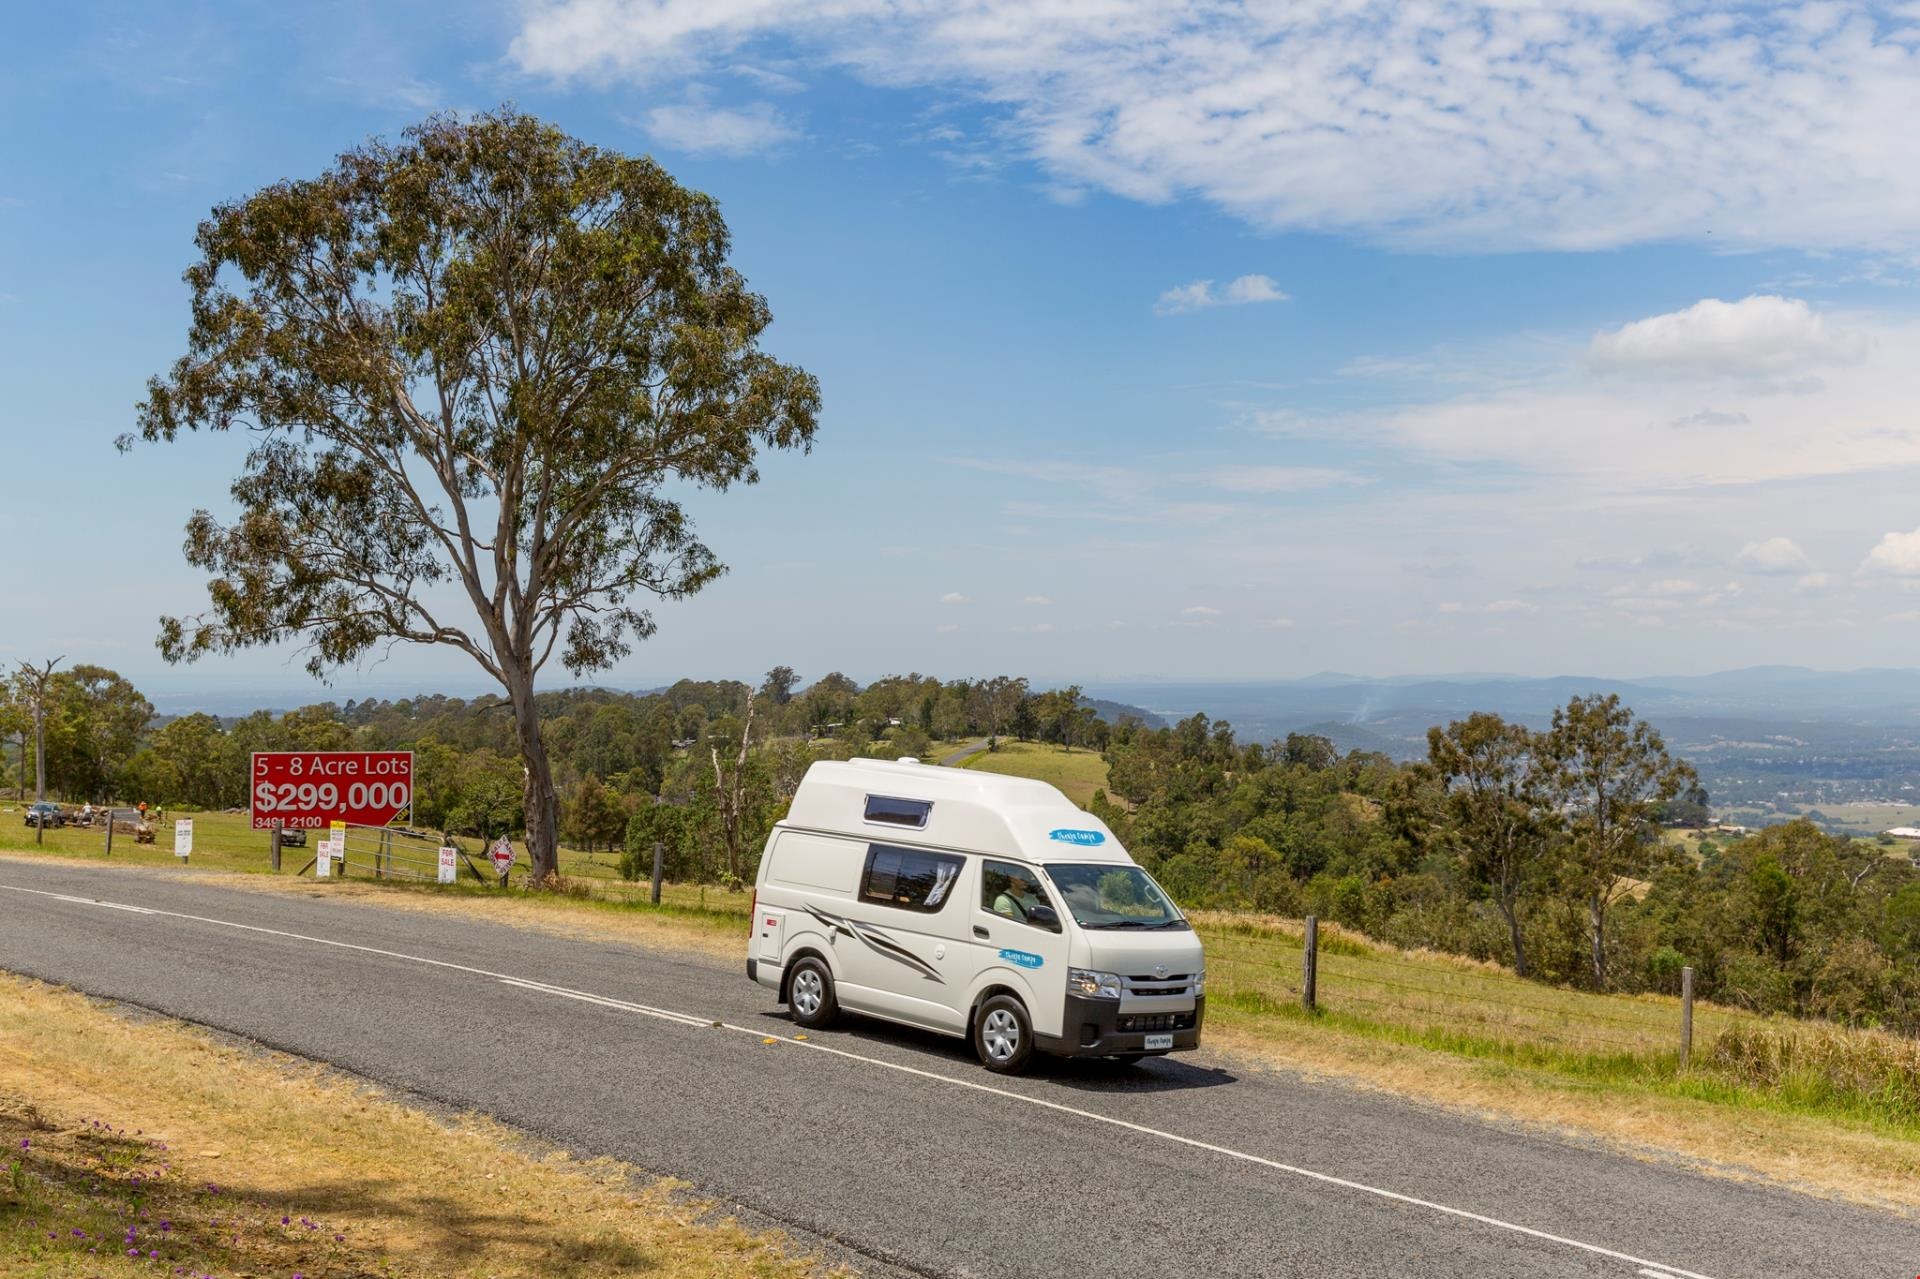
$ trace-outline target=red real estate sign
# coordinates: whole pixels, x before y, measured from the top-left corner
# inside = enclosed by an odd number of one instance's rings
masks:
[[[293,752],[257,752],[252,755],[251,822],[255,829],[267,829],[278,823],[289,829],[325,829],[332,820],[360,825],[383,826],[411,807],[414,754],[408,751],[376,752]]]

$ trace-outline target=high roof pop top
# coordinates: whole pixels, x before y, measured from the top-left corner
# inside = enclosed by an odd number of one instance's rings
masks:
[[[927,845],[1020,858],[1032,862],[1130,862],[1113,832],[1099,819],[1073,805],[1057,788],[1038,780],[917,763],[862,759],[814,762],[798,787],[784,826],[898,844]]]

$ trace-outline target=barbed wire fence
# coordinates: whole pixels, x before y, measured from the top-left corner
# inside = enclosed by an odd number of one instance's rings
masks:
[[[1208,996],[1255,1011],[1275,1011],[1291,1006],[1310,1014],[1342,1015],[1435,1038],[1496,1044],[1517,1052],[1547,1046],[1587,1056],[1628,1056],[1654,1064],[1688,1065],[1696,1032],[1713,1033],[1739,1023],[1764,1024],[1761,1016],[1694,1002],[1692,969],[1682,969],[1681,995],[1605,995],[1554,987],[1454,957],[1411,958],[1360,944],[1338,934],[1322,938],[1316,917],[1308,917],[1299,936],[1283,930],[1221,930],[1208,939]]]

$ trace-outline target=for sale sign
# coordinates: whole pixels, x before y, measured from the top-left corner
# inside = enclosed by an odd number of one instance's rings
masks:
[[[457,848],[450,846],[441,846],[438,851],[438,882],[444,884],[454,883],[457,877]]]
[[[320,830],[335,822],[381,827],[411,808],[414,756],[410,751],[376,752],[294,752],[257,752],[252,755],[251,820],[254,829],[269,829],[277,822],[290,829]]]

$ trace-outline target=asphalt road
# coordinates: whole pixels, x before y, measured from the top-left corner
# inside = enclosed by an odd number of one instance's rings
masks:
[[[865,1022],[793,1041],[794,1028],[740,970],[706,961],[328,899],[255,893],[186,882],[163,871],[73,868],[0,857],[0,967],[218,1028],[448,1104],[478,1109],[580,1152],[616,1156],[873,1259],[879,1272],[999,1279],[1148,1276],[1476,1279],[1784,1279],[1911,1279],[1920,1269],[1920,1225],[1898,1217],[1686,1172],[1277,1072],[1246,1071],[1205,1051],[1131,1068],[1057,1062],[1010,1082],[980,1071],[962,1043]]]

